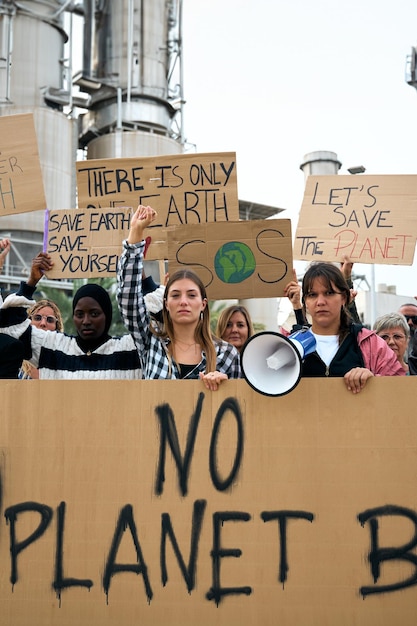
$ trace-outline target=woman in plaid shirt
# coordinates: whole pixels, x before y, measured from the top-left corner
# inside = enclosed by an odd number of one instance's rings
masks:
[[[207,389],[216,390],[224,379],[241,377],[239,354],[235,347],[211,335],[208,302],[204,286],[198,276],[190,270],[181,270],[170,277],[165,289],[163,309],[162,313],[163,321],[161,325],[152,323],[146,306],[142,289],[142,276],[145,242],[143,233],[156,217],[156,212],[150,207],[140,206],[132,217],[128,238],[123,242],[123,251],[119,261],[117,298],[121,315],[127,328],[134,338],[142,361],[144,378],[149,379],[202,379]]]

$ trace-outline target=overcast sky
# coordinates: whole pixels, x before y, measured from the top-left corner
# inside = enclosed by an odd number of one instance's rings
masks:
[[[409,0],[234,0],[183,0],[183,48],[185,107],[184,122],[186,138],[200,152],[234,151],[237,155],[239,199],[267,204],[285,209],[278,217],[291,219],[294,234],[304,191],[304,175],[300,168],[304,155],[310,152],[323,150],[335,152],[342,164],[339,174],[347,174],[347,168],[359,164],[366,166],[366,174],[417,174],[417,91],[405,82],[406,57],[417,42],[417,0]],[[397,284],[397,294],[417,296],[417,257],[412,267],[375,266],[375,283]],[[355,265],[356,272],[370,274],[369,266]]]

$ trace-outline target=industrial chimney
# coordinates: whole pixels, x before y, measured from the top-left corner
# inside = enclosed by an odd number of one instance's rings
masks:
[[[74,77],[74,83],[86,96],[85,105],[87,112],[79,116],[79,142],[88,159],[174,154],[183,152],[182,112],[184,103],[182,81],[181,36],[182,0],[124,0],[98,3],[93,0],[85,0],[83,66],[81,72]]]
[[[304,159],[299,168],[303,171],[306,179],[310,175],[333,175],[337,174],[342,164],[338,159],[336,153],[329,151],[316,151],[304,155]]]
[[[47,207],[51,209],[68,209],[76,206],[75,165],[77,158],[105,158],[183,153],[184,141],[182,126],[183,98],[181,52],[182,0],[101,0],[70,1],[66,0],[0,0],[0,116],[33,113],[37,135]],[[42,247],[44,220],[43,210],[38,212],[0,218],[0,237],[11,236],[14,245],[0,281],[7,289],[17,284],[29,271],[31,260]],[[77,67],[83,68],[73,76],[73,59],[82,48],[82,57]]]

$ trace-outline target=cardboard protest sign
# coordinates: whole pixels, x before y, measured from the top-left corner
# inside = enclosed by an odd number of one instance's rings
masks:
[[[417,421],[409,409],[415,397],[416,379],[391,377],[372,379],[358,396],[347,392],[341,379],[304,379],[291,394],[273,399],[256,393],[242,380],[225,382],[217,392],[208,392],[199,381],[0,381],[2,403],[1,440],[0,596],[4,625],[81,626],[167,626],[258,625],[315,626],[322,624],[415,626],[417,618],[417,511],[415,489],[417,470]]]
[[[345,254],[354,262],[399,265],[412,265],[417,235],[417,176],[408,175],[400,176],[312,176],[308,177],[296,232],[294,248],[294,258],[301,260],[341,261]]]
[[[48,274],[48,278],[81,278],[115,276],[119,257],[122,249],[122,242],[128,235],[132,210],[125,208],[118,207],[111,209],[76,209],[47,211],[44,241],[45,250],[49,253],[54,263],[54,267]],[[160,240],[161,230],[150,227],[147,232],[151,234],[152,242],[151,248],[157,259],[160,253],[162,260],[166,254],[166,242]],[[147,260],[152,256],[147,253]]]
[[[158,219],[154,222],[153,228],[163,231],[156,236],[166,241],[166,229],[173,226],[211,222],[220,222],[239,219],[239,208],[237,188],[237,176],[236,153],[201,153],[148,157],[90,160],[77,162],[78,207],[90,209],[130,207],[135,210],[139,204],[150,205],[158,212]],[[158,259],[151,247],[149,259]]]
[[[197,226],[183,226],[173,229],[168,233],[169,269],[170,274],[181,268],[188,267],[199,275],[206,287],[210,299],[238,298],[258,298],[282,296],[285,285],[291,279],[292,257],[291,221],[284,219],[231,222],[218,224],[210,223]]]
[[[0,117],[0,216],[9,215],[45,209],[46,203],[44,192],[42,173],[39,159],[37,138],[32,114],[24,114]]]

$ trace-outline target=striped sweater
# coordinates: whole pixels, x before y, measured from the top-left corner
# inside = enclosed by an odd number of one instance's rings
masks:
[[[19,339],[25,347],[25,358],[39,369],[40,379],[90,379],[138,379],[142,378],[141,364],[135,343],[131,336],[127,334],[121,337],[112,337],[93,351],[84,353],[77,343],[76,337],[53,331],[44,331],[33,326],[27,318],[26,308],[34,302],[22,296],[11,294],[5,301],[0,310],[0,332]]]

